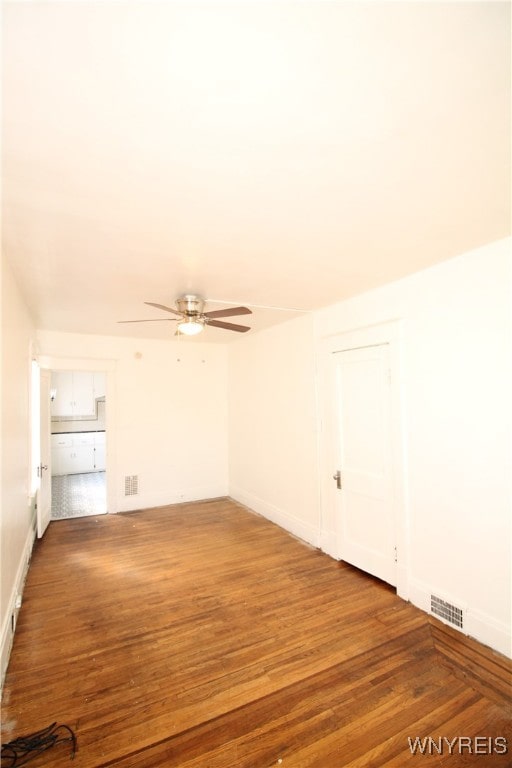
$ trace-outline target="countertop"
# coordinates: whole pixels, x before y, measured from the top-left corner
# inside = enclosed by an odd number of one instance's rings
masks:
[[[72,432],[53,432],[50,434],[55,435],[59,435],[66,434],[66,435],[73,434],[77,434],[92,433],[101,432],[103,433],[107,430],[103,429],[89,429],[85,430],[76,430]]]

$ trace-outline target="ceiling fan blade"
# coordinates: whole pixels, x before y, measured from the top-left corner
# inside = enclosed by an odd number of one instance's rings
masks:
[[[183,313],[177,310],[158,303],[148,302],[143,302],[147,305],[149,305],[180,316],[183,316]]]
[[[176,322],[179,318],[155,318],[151,319],[130,320],[116,321],[119,323],[130,323],[151,322],[167,322],[172,321]]]
[[[205,320],[207,324],[211,326],[229,330],[240,332],[246,332],[250,330],[250,327],[221,321],[217,320],[211,320],[206,316]]]
[[[252,314],[252,311],[246,307],[240,306],[231,308],[216,310],[203,313],[205,317],[210,318],[216,318],[233,316],[247,314]]]

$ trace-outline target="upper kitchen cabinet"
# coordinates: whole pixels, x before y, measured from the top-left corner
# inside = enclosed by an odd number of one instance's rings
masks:
[[[62,417],[96,417],[96,399],[105,396],[105,374],[101,373],[81,371],[52,371],[51,385],[52,393],[51,416],[55,418]]]

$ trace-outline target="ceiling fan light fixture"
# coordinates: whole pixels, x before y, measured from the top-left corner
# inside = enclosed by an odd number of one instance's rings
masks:
[[[191,336],[199,334],[204,328],[204,323],[200,320],[192,318],[188,318],[178,323],[177,327],[178,333],[186,335]]]
[[[150,322],[166,320],[177,321],[176,335],[194,336],[202,332],[206,325],[226,330],[244,333],[250,330],[249,326],[229,322],[225,322],[222,318],[240,315],[253,314],[248,307],[237,306],[204,312],[205,299],[193,294],[186,294],[176,300],[176,309],[154,302],[143,302],[148,305],[180,317],[178,321],[176,317],[156,318],[151,318],[140,320],[125,320],[117,322]]]

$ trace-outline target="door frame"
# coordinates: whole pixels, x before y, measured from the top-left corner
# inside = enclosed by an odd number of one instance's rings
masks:
[[[39,355],[39,364],[41,369],[53,371],[79,371],[106,372],[106,408],[105,412],[106,420],[105,428],[107,433],[106,448],[106,480],[107,512],[116,514],[118,510],[116,489],[116,438],[115,419],[116,365],[116,361],[111,359],[74,358],[44,355]]]
[[[321,528],[320,534],[321,549],[340,560],[338,544],[341,534],[340,526],[335,511],[335,484],[332,476],[335,471],[334,431],[331,427],[334,404],[334,394],[332,386],[332,353],[373,346],[387,344],[389,349],[391,413],[391,433],[393,476],[393,488],[397,559],[397,594],[404,599],[408,599],[409,589],[409,523],[405,467],[404,402],[401,365],[402,325],[400,319],[320,338],[318,366],[318,390],[321,421],[319,446],[320,466]]]

